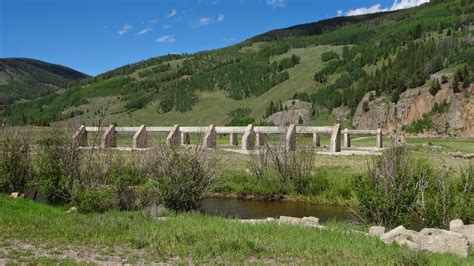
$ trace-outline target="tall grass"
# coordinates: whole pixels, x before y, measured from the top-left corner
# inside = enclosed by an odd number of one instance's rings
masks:
[[[101,214],[67,214],[64,208],[38,204],[25,200],[14,200],[0,194],[0,241],[7,242],[13,239],[35,246],[42,245],[46,241],[48,246],[55,247],[55,254],[60,254],[65,249],[76,249],[97,251],[111,249],[117,252],[122,251],[123,261],[133,262],[138,252],[141,260],[148,262],[163,262],[209,264],[245,264],[249,263],[286,264],[307,264],[406,265],[424,265],[431,264],[444,265],[473,264],[474,258],[472,254],[466,259],[444,254],[417,253],[395,245],[386,245],[374,238],[368,238],[361,234],[346,232],[355,227],[351,225],[340,225],[332,223],[327,225],[331,230],[324,230],[272,223],[255,225],[245,224],[231,220],[194,213],[170,214],[167,221],[158,221],[141,212],[108,212]]]

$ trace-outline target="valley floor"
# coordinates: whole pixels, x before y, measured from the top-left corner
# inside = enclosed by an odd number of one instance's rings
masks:
[[[467,258],[421,252],[417,253],[396,245],[386,245],[377,239],[367,237],[351,230],[367,230],[361,226],[332,222],[326,223],[328,230],[270,223],[253,225],[240,223],[234,220],[194,213],[184,214],[165,213],[165,218],[154,218],[144,212],[108,212],[101,214],[88,214],[66,213],[66,207],[56,207],[36,203],[23,199],[13,199],[5,195],[0,195],[0,264],[11,263],[36,263],[45,264],[60,263],[67,264],[138,263],[219,263],[273,264],[277,263],[298,264],[309,264],[406,265],[432,264],[441,265],[474,265],[474,253]]]

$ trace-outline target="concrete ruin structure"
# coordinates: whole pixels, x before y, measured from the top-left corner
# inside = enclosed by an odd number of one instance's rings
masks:
[[[117,135],[120,133],[134,133],[131,145],[132,150],[146,149],[151,146],[148,140],[149,134],[158,132],[166,134],[165,145],[190,145],[191,141],[190,134],[202,136],[202,140],[198,144],[205,148],[215,149],[218,145],[217,140],[218,135],[229,135],[229,144],[223,146],[238,147],[240,144],[242,151],[250,151],[258,149],[263,146],[267,145],[271,135],[278,135],[282,136],[282,143],[287,151],[296,151],[298,144],[297,139],[299,135],[312,135],[312,145],[316,148],[321,148],[321,135],[330,135],[329,150],[330,153],[338,153],[342,151],[342,146],[346,149],[352,149],[351,135],[370,135],[375,136],[376,140],[374,148],[383,148],[383,138],[381,129],[369,130],[363,130],[341,129],[340,123],[330,127],[302,126],[292,124],[288,126],[257,126],[251,125],[245,126],[218,126],[212,125],[205,127],[189,127],[177,125],[170,127],[155,127],[143,125],[139,127],[120,127],[112,125],[108,127],[88,127],[82,124],[74,133],[73,138],[79,146],[87,147],[87,138],[88,132],[94,132],[101,135],[101,148],[110,148],[117,147]],[[343,137],[344,145],[341,146],[342,138]]]

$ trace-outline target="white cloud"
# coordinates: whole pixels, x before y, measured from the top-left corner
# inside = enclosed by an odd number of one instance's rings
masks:
[[[167,17],[172,17],[176,15],[177,13],[176,9],[172,9],[170,13],[169,13]]]
[[[393,4],[390,10],[397,10],[409,8],[417,6],[430,2],[430,0],[402,0],[399,2],[396,0]]]
[[[337,16],[342,16],[343,14],[343,10],[337,10]]]
[[[375,13],[379,12],[392,11],[404,9],[413,7],[430,2],[430,0],[394,0],[394,1],[391,7],[387,8],[382,8],[382,4],[376,4],[372,6],[368,7],[363,7],[355,9],[352,9],[344,13],[348,16],[353,16],[367,14]],[[342,13],[342,12],[338,11],[337,10],[338,16],[343,14]]]
[[[273,8],[282,8],[286,6],[286,0],[266,0],[267,5],[271,6]]]
[[[218,22],[223,22],[225,18],[226,17],[222,14],[220,14],[217,19]]]
[[[370,7],[363,7],[355,9],[352,9],[347,12],[346,13],[347,16],[355,16],[359,15],[375,13],[379,12],[388,11],[388,9],[385,9],[381,8],[381,4],[377,4]]]
[[[123,35],[131,31],[132,30],[132,26],[131,26],[127,24],[125,24],[118,32],[119,35]]]
[[[175,42],[175,36],[173,35],[165,35],[163,36],[162,36],[157,39],[156,40],[157,43],[167,43],[165,42],[171,43]]]
[[[211,18],[209,17],[204,17],[200,19],[198,23],[200,26],[203,25],[207,25],[211,23]]]
[[[148,28],[146,28],[140,31],[136,34],[138,36],[143,35],[152,30],[151,26],[150,28],[149,26]]]

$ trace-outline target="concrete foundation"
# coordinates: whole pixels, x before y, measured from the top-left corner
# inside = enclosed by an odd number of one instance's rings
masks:
[[[340,152],[341,150],[341,125],[339,124],[335,124],[333,127],[330,142],[330,152]]]
[[[346,148],[350,148],[351,146],[351,135],[349,134],[348,129],[344,129],[344,145]]]
[[[287,151],[296,151],[296,126],[295,124],[291,124],[288,128],[285,138],[285,147]]]
[[[113,125],[111,125],[104,133],[101,140],[101,147],[103,148],[107,148],[116,147],[116,133],[115,126]]]
[[[252,150],[254,149],[256,136],[253,125],[248,125],[243,136],[242,141],[242,150],[247,151]]]
[[[148,145],[147,136],[146,126],[144,125],[143,124],[135,134],[133,138],[132,145],[132,149],[145,148],[147,148]]]
[[[179,145],[181,141],[181,134],[180,129],[178,125],[175,125],[168,135],[166,139],[166,145]]]
[[[187,133],[181,132],[181,144],[184,145],[188,145],[192,142],[190,142],[190,138],[189,133]]]
[[[204,136],[203,141],[203,147],[206,148],[215,148],[217,144],[216,141],[216,134],[215,125],[210,125],[207,129]]]
[[[320,139],[320,134],[318,133],[313,133],[313,144],[315,147],[319,147],[321,146]]]
[[[376,147],[379,148],[383,148],[383,144],[382,129],[378,128],[377,130],[376,137]]]
[[[83,147],[87,146],[87,132],[86,127],[85,125],[81,125],[76,131],[73,136],[73,140],[78,146]]]
[[[256,145],[259,146],[263,146],[265,145],[265,141],[266,135],[263,133],[256,133]]]
[[[238,144],[238,134],[236,133],[230,133],[230,145],[235,146],[239,145]]]

